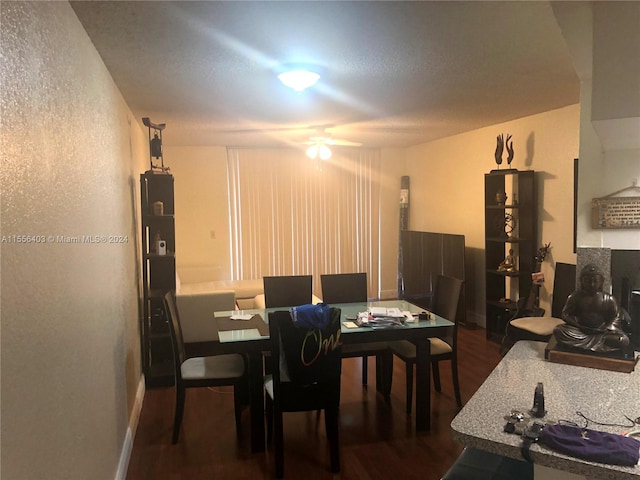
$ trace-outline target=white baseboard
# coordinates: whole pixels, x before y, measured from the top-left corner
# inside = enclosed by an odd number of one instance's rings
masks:
[[[125,480],[131,455],[134,440],[139,420],[145,393],[145,381],[144,376],[141,376],[139,382],[134,403],[130,417],[126,434],[121,453],[115,480]]]

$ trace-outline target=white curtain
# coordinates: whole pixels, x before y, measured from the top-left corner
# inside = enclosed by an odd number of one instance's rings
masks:
[[[373,149],[333,149],[333,157],[326,161],[309,159],[303,151],[295,149],[266,149],[228,148],[227,155],[230,202],[231,262],[233,278],[261,278],[268,275],[293,275],[312,274],[314,278],[314,293],[320,294],[320,274],[335,273],[368,272],[369,297],[377,297],[379,284],[379,252],[380,152]]]

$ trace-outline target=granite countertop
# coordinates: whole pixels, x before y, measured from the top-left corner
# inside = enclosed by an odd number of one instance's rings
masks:
[[[534,391],[538,382],[544,383],[545,407],[548,414],[541,420],[548,421],[568,420],[584,427],[586,421],[575,412],[580,412],[594,422],[609,424],[630,424],[624,415],[634,419],[640,417],[640,362],[632,373],[621,373],[591,368],[573,366],[549,362],[544,359],[545,342],[520,341],[514,346],[452,422],[453,437],[464,445],[481,449],[522,460],[520,452],[521,439],[519,435],[504,433],[503,428],[511,411],[518,410],[527,414],[528,420],[532,421],[529,412],[533,404]],[[535,444],[531,447],[531,456],[536,464],[601,480],[640,479],[640,464],[633,467],[624,467],[583,461],[557,453],[541,445]],[[589,422],[588,429],[620,433],[629,429],[622,426],[604,426]]]

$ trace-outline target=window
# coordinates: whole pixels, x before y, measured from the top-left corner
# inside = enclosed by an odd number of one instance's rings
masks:
[[[367,272],[370,296],[378,295],[379,222],[379,198],[380,154],[378,150],[332,148],[334,154],[329,161],[311,160],[299,149],[258,149],[228,148],[227,155],[230,203],[231,261],[232,279],[261,278],[267,275],[289,275],[314,274],[314,292],[320,292],[319,275],[325,273]]]

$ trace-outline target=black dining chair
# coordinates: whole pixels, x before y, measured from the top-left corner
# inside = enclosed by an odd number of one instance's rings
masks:
[[[186,389],[198,387],[227,386],[234,386],[234,406],[236,429],[238,436],[242,430],[240,425],[242,408],[241,401],[241,392],[248,382],[247,371],[244,357],[239,354],[227,354],[212,356],[187,358],[185,351],[183,338],[179,315],[176,303],[175,292],[171,291],[164,296],[165,307],[168,317],[172,344],[174,355],[174,367],[176,396],[172,443],[176,444],[178,442],[185,404]]]
[[[312,275],[293,275],[291,276],[267,276],[263,277],[265,304],[266,308],[286,307],[303,305],[312,303]]]
[[[368,299],[367,276],[366,271],[357,273],[331,274],[321,274],[322,300],[328,304],[355,303],[366,303]],[[389,342],[370,342],[372,343],[352,344],[344,345],[342,351],[342,358],[361,358],[362,364],[362,385],[368,385],[368,356],[376,356],[376,379],[378,389],[388,394],[389,390],[386,385],[388,381],[387,377],[392,370],[393,355],[389,348]]]
[[[550,316],[544,316],[544,309],[537,309],[539,316],[533,316],[522,312],[520,307],[508,322],[505,331],[505,335],[501,344],[500,351],[501,355],[505,355],[516,342],[522,340],[529,340],[546,342],[550,340],[556,326],[563,324],[562,311],[568,296],[576,290],[577,283],[576,278],[576,265],[559,262],[556,262],[555,267]]]
[[[463,281],[459,279],[438,274],[436,281],[431,311],[437,315],[454,323],[451,334],[442,338],[430,338],[430,359],[435,390],[440,393],[441,389],[439,370],[439,362],[445,360],[451,360],[452,377],[455,397],[458,408],[462,406],[458,377],[457,358],[457,324],[456,317],[462,289]],[[416,362],[416,346],[408,340],[389,342],[392,353],[405,362],[406,366],[406,413],[411,415],[413,390],[413,368]]]
[[[299,327],[294,324],[291,315],[288,311],[278,311],[269,313],[269,322],[272,374],[265,376],[267,431],[269,440],[274,437],[275,477],[282,478],[284,474],[284,445],[283,412],[294,412],[324,410],[326,435],[329,443],[331,471],[335,473],[340,471],[339,448],[339,413],[341,366],[340,317],[342,311],[338,308],[327,308],[328,321],[325,329]]]

